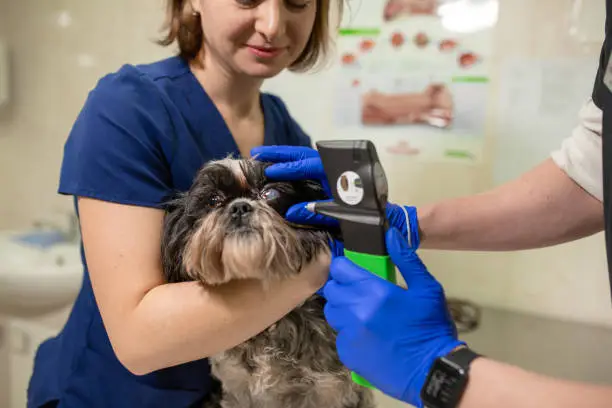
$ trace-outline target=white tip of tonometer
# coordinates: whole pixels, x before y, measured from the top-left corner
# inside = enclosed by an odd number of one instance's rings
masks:
[[[311,202],[307,204],[305,208],[309,211],[313,213],[317,212],[316,211],[316,204],[313,202]]]

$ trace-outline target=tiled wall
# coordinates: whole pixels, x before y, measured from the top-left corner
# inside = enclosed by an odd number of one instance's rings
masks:
[[[138,0],[66,0],[50,2],[31,0],[0,0],[1,31],[8,32],[13,54],[15,98],[9,112],[0,113],[0,228],[27,226],[35,219],[48,216],[54,212],[71,210],[71,201],[56,194],[63,143],[87,93],[101,76],[127,62],[143,62],[157,59],[170,53],[152,43],[162,22],[162,0]],[[424,256],[433,273],[443,281],[449,294],[465,297],[488,304],[612,326],[602,235],[600,235],[583,241],[551,249],[513,254],[478,254],[426,252]],[[572,0],[502,0],[496,47],[498,61],[507,56],[549,56],[584,53],[596,56],[599,50],[579,50],[567,40],[567,20]],[[481,191],[491,186],[491,163],[473,167],[453,165],[407,165],[394,163],[387,168],[394,201],[414,204]],[[316,139],[319,133],[334,130],[317,128],[317,120],[300,107],[304,103],[296,94],[296,89],[309,89],[316,98],[316,88],[324,86],[315,75],[296,79],[295,85],[280,92],[302,125]],[[492,125],[489,136],[494,141],[495,129]],[[286,74],[277,81],[286,81]],[[499,84],[493,80],[494,91]]]
[[[0,227],[27,226],[35,217],[46,217],[52,212],[71,209],[69,200],[55,195],[64,141],[89,89],[93,87],[99,77],[127,62],[147,61],[169,53],[152,43],[162,22],[162,2],[139,0],[126,2],[121,0],[101,1],[65,1],[43,2],[32,0],[15,1],[1,0],[5,9],[6,26],[13,54],[15,99],[10,114],[0,122],[0,184],[5,188],[0,197]]]

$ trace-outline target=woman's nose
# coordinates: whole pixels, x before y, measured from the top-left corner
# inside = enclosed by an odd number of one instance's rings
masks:
[[[268,42],[272,43],[277,38],[284,34],[286,21],[286,12],[284,4],[284,0],[269,0],[262,2],[259,6],[259,11],[256,23],[256,30],[264,36]]]

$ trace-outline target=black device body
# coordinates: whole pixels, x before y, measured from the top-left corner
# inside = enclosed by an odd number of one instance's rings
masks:
[[[377,255],[386,255],[385,232],[388,227],[386,216],[386,208],[388,196],[388,187],[386,177],[373,143],[367,140],[334,140],[332,141],[321,141],[316,143],[333,196],[334,202],[324,203],[317,203],[317,212],[337,218],[341,226],[345,248],[355,252]]]

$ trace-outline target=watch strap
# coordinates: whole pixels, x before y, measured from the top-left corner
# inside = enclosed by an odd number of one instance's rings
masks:
[[[475,352],[466,346],[462,346],[446,355],[444,358],[448,360],[461,367],[467,371],[472,361],[481,356],[481,355]]]

